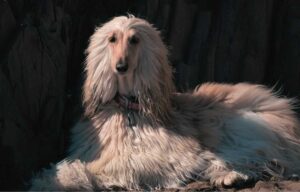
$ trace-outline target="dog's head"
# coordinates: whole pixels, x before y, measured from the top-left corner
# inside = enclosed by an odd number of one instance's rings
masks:
[[[136,68],[138,64],[141,47],[143,46],[143,40],[141,43],[140,40],[144,37],[139,33],[138,29],[133,28],[133,26],[128,26],[124,29],[125,28],[117,28],[111,31],[107,36],[108,45],[108,49],[110,53],[111,58],[110,59],[111,66],[113,71],[118,75],[120,76],[124,75],[125,76],[132,73]]]
[[[169,94],[173,91],[172,74],[172,70],[167,58],[167,49],[161,39],[158,31],[150,24],[146,21],[130,15],[129,17],[123,16],[114,18],[96,30],[90,39],[90,43],[87,50],[86,71],[87,76],[84,87],[84,103],[86,104],[87,114],[94,112],[98,106],[110,102],[120,90],[124,79],[127,81],[127,92],[134,96],[136,96],[143,107],[143,111],[151,113],[158,110],[163,111],[163,107],[169,106]],[[155,110],[153,102],[159,107]]]

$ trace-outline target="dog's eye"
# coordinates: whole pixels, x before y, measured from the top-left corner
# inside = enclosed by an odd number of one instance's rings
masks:
[[[115,36],[111,36],[109,39],[110,44],[111,43],[115,43],[117,39],[116,38]]]
[[[133,45],[137,44],[139,41],[139,39],[135,36],[131,36],[133,37],[129,38],[129,43]]]

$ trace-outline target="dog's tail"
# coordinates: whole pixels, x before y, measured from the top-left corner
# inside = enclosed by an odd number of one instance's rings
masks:
[[[296,99],[280,98],[279,93],[265,87],[261,85],[253,85],[246,83],[240,83],[235,85],[225,84],[207,83],[200,86],[195,89],[194,94],[198,95],[202,95],[211,98],[215,98],[216,102],[219,102],[223,104],[227,107],[236,111],[242,112],[245,111],[253,112],[257,114],[274,128],[278,133],[283,134],[287,134],[286,136],[291,139],[296,139],[299,143],[300,135],[300,124],[297,117],[295,110],[296,106]]]

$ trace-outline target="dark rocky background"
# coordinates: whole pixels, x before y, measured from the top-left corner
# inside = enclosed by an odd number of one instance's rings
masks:
[[[170,50],[170,58],[172,65],[176,68],[175,77],[176,84],[179,90],[187,90],[199,83],[207,81],[230,82],[246,81],[274,86],[278,89],[282,86],[283,94],[293,97],[299,96],[300,90],[300,0],[294,0],[150,0],[0,0],[0,155],[0,190],[19,190],[26,189],[26,183],[33,173],[51,162],[56,162],[64,156],[68,140],[68,131],[81,115],[80,95],[83,76],[84,49],[87,47],[88,37],[92,34],[95,27],[113,17],[130,13],[147,19],[162,31],[162,35]]]

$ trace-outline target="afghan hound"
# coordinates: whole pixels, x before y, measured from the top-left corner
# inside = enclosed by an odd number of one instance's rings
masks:
[[[69,155],[66,159],[35,176],[32,180],[31,190],[96,190],[107,189],[116,186],[127,189],[156,189],[180,187],[194,180],[205,180],[218,187],[228,187],[243,183],[272,177],[287,178],[291,175],[300,174],[300,127],[293,108],[293,100],[279,97],[269,89],[263,86],[243,83],[233,85],[229,84],[206,83],[197,87],[194,91],[187,93],[176,93],[172,78],[172,69],[168,61],[168,52],[157,30],[145,20],[131,16],[121,16],[115,18],[96,29],[90,40],[87,50],[86,69],[86,78],[83,88],[83,98],[86,120],[79,123],[72,130],[72,143],[69,151]]]

